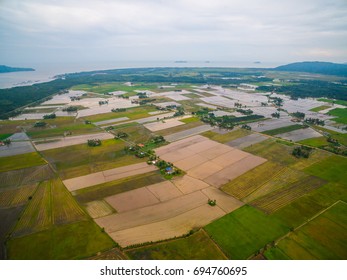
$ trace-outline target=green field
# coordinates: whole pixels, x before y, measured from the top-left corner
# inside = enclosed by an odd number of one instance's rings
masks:
[[[326,109],[331,108],[331,106],[324,105],[310,109],[310,111],[314,112],[318,112]]]
[[[75,222],[88,219],[86,215],[59,179],[54,179],[49,181],[45,181],[40,184],[30,200],[14,230],[14,236],[21,236],[51,228],[53,225],[57,225]]]
[[[330,144],[327,142],[327,138],[323,136],[322,137],[312,138],[307,139],[297,142],[301,144],[310,146],[315,147],[323,147]]]
[[[96,122],[108,120],[116,118],[126,117],[132,120],[143,118],[151,116],[148,112],[156,111],[156,109],[154,106],[146,105],[144,106],[140,106],[131,108],[127,108],[125,112],[113,112],[95,115],[84,117],[82,118],[85,120],[89,120],[93,122]]]
[[[182,238],[175,240],[147,246],[136,249],[126,251],[127,255],[132,259],[141,260],[221,260],[226,259],[224,255],[216,245],[202,229],[188,237]]]
[[[306,168],[304,171],[315,176],[322,178],[331,182],[335,182],[343,184],[347,186],[347,158],[340,156],[334,155],[325,159]]]
[[[347,146],[347,133],[341,133],[330,130],[323,127],[315,126],[314,127],[315,129],[320,130],[329,134],[335,139],[337,139],[339,142],[340,143],[346,146]]]
[[[303,126],[298,124],[293,124],[295,125],[292,125],[275,129],[271,130],[263,131],[262,133],[273,136],[274,135],[285,133],[297,130],[303,128]]]
[[[226,143],[236,139],[239,138],[252,134],[253,133],[248,130],[242,129],[235,129],[230,132],[224,134],[220,134],[216,132],[210,131],[205,132],[200,135],[202,135],[211,139],[212,140],[222,143]]]
[[[24,168],[46,164],[46,163],[42,157],[36,152],[32,152],[32,153],[21,154],[8,157],[0,157],[0,172],[8,171],[12,170],[16,170]]]
[[[181,120],[180,121],[186,124],[194,122],[198,122],[201,120],[197,117],[188,117],[190,118],[186,118]]]
[[[336,116],[338,118],[334,118],[331,120],[338,122],[338,123],[347,124],[347,108],[335,108],[337,109],[330,110],[328,114],[332,116]]]
[[[0,141],[5,139],[11,136],[13,134],[11,133],[6,133],[4,134],[0,134]]]
[[[90,147],[86,144],[74,145],[50,150],[42,151],[42,155],[55,167],[63,179],[76,177],[100,171],[118,167],[135,163],[143,162],[145,159],[138,158],[133,155],[129,155],[124,151],[125,143],[120,140],[108,139],[110,140],[103,140],[101,146],[95,147]]]
[[[100,228],[92,221],[82,221],[76,223],[58,226],[56,226],[47,230],[22,237],[11,239],[8,243],[8,259],[21,259],[36,260],[49,259],[54,260],[59,259],[64,260],[85,258],[94,255],[99,252],[109,249],[115,246],[115,244],[107,234],[102,232]]]
[[[81,204],[87,203],[91,201],[103,199],[105,197],[124,192],[139,188],[164,181],[164,179],[158,172],[154,171],[155,172],[151,172],[130,177],[97,185],[91,187],[78,190],[74,192],[75,197]]]
[[[69,117],[57,117],[59,118],[49,120],[45,120],[47,126],[43,128],[38,128],[32,127],[28,128],[28,136],[32,138],[44,138],[49,137],[64,136],[64,132],[71,132],[72,135],[89,134],[96,133],[101,131],[100,129],[91,124],[85,124],[82,120]]]
[[[289,229],[285,224],[278,219],[267,215],[256,209],[250,206],[246,205],[206,226],[205,229],[211,237],[220,247],[230,259],[246,259],[257,253],[262,248],[267,244],[272,242],[287,233]]]
[[[347,106],[347,101],[341,100],[337,100],[329,99],[321,98],[317,100],[319,101],[326,102],[336,104]]]
[[[265,256],[269,259],[318,259],[333,260],[340,259],[345,260],[347,257],[347,249],[346,238],[347,230],[346,226],[347,222],[346,216],[347,206],[345,202],[338,202],[332,207],[290,234],[279,242],[276,246],[265,252]]]
[[[100,83],[98,84],[92,84],[94,85],[84,84],[78,85],[71,88],[73,90],[82,90],[90,92],[100,93],[103,94],[114,91],[118,91],[133,92],[136,90],[157,90],[159,86],[155,85],[149,85],[151,84],[142,85],[138,85],[128,86],[123,84],[125,83]]]

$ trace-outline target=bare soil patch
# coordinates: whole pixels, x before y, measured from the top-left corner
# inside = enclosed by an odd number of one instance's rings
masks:
[[[172,182],[168,181],[164,181],[164,182],[159,183],[148,186],[147,185],[147,189],[155,195],[161,202],[169,200],[183,195],[183,194]]]
[[[131,245],[154,241],[158,241],[181,236],[188,233],[193,228],[199,228],[225,215],[225,212],[218,207],[212,207],[206,204],[177,216],[166,220],[136,227],[119,231],[113,232],[109,234],[115,241],[123,247],[129,246]]]
[[[208,187],[209,187],[209,185],[203,181],[197,179],[187,175],[184,175],[186,176],[175,178],[173,181],[173,182],[180,191],[186,194],[194,192],[198,190],[204,189]]]
[[[106,202],[107,202],[115,209],[120,213],[123,212],[129,211],[147,206],[155,204],[161,202],[154,196],[155,195],[146,188],[141,188],[130,191],[105,198]]]

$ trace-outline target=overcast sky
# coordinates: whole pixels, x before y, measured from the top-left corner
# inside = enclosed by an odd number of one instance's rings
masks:
[[[347,62],[347,0],[93,0],[0,0],[0,64],[17,65],[29,65],[34,62],[103,61],[109,60],[140,61],[156,60],[161,61],[186,60],[240,61],[287,62],[312,60],[342,62]]]

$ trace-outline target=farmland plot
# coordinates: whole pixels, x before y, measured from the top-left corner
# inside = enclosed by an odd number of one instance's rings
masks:
[[[0,191],[0,208],[4,208],[15,207],[25,204],[28,200],[33,194],[37,186],[36,182],[33,184],[28,185],[24,186],[19,187],[21,188],[11,189],[6,189],[2,191]]]

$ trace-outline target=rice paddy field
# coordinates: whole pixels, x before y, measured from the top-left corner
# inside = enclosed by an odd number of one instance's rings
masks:
[[[139,91],[146,91],[156,99],[155,104],[132,107],[119,112],[109,112],[81,117],[62,116],[44,121],[48,124],[43,128],[34,128],[35,120],[14,120],[0,122],[0,141],[18,132],[29,135],[28,143],[33,142],[38,151],[17,155],[0,157],[0,258],[17,259],[101,259],[178,260],[251,259],[346,259],[347,222],[346,218],[347,182],[347,159],[318,148],[328,145],[326,132],[346,146],[346,134],[315,126],[303,130],[303,124],[292,124],[289,116],[282,119],[268,119],[250,125],[256,132],[236,127],[231,131],[212,127],[189,115],[205,105],[221,114],[231,114],[236,101],[243,100],[257,112],[267,112],[258,101],[266,100],[264,96],[213,86],[209,89],[193,87],[188,84],[169,85],[149,84],[96,83],[91,85],[78,85],[72,89],[88,91],[87,95],[82,97],[82,103],[95,102],[96,98],[118,99],[113,97],[123,94],[132,100]],[[155,135],[163,135],[167,141],[157,145],[149,145],[161,159],[171,163],[182,171],[181,176],[163,176],[156,166],[146,164],[147,158],[138,158],[124,150],[129,144],[145,144]],[[323,114],[331,106],[312,100],[303,103],[309,114]],[[173,117],[175,110],[160,110],[156,105],[167,102],[183,107],[187,116]],[[62,139],[65,132],[71,133],[71,137],[81,137],[83,142],[70,143],[57,148],[51,141]],[[308,158],[297,158],[292,155],[293,149],[301,144],[313,147]],[[345,124],[345,109],[337,108],[329,112],[341,125]],[[89,135],[102,138],[102,146],[90,147],[85,143]],[[29,113],[53,112],[54,108],[29,108]],[[112,139],[119,131],[129,135],[124,139]],[[40,143],[53,144],[48,149],[39,149]],[[230,110],[203,103],[209,101],[218,106],[227,105]],[[298,102],[291,100],[287,103],[294,108]],[[216,206],[210,206],[209,200],[216,200]],[[287,136],[282,140],[271,136]],[[305,133],[306,140],[299,138]],[[341,100],[334,103],[344,105]],[[157,122],[164,116],[168,118]],[[114,96],[107,96],[110,91]]]

